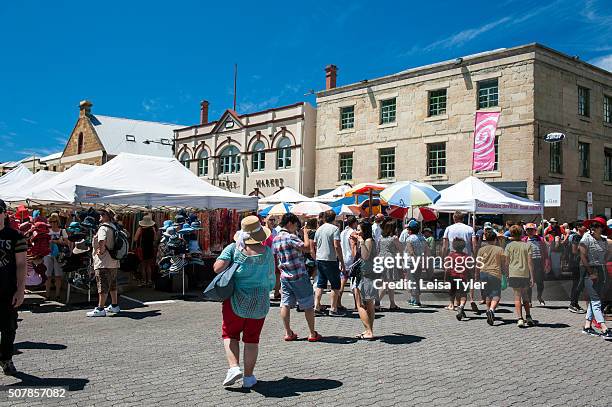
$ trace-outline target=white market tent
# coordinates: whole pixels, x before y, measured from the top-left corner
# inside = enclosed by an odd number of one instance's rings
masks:
[[[30,191],[40,186],[48,183],[60,173],[56,172],[41,170],[34,174],[30,177],[15,183],[9,188],[0,191],[0,197],[6,202],[12,203],[15,202],[22,202],[26,200],[29,192]]]
[[[307,201],[311,201],[311,199],[301,194],[294,189],[290,187],[284,187],[279,191],[272,195],[263,198],[259,200],[259,204],[272,204],[284,202],[285,203],[295,203]]]
[[[327,203],[334,202],[345,197],[345,193],[352,188],[350,185],[345,185],[338,186],[338,187],[331,191],[321,195],[309,199],[316,202],[320,202]]]
[[[450,212],[459,211],[480,214],[541,214],[543,210],[542,204],[539,202],[516,196],[492,186],[473,176],[471,176],[456,184],[440,191],[441,197],[434,205],[428,207],[440,212]]]
[[[156,208],[184,208],[213,209],[224,208],[242,210],[255,210],[257,206],[257,198],[233,193],[214,186],[202,180],[174,158],[157,157],[122,153],[105,164],[77,180],[75,185],[71,188],[75,203],[123,205]]]
[[[33,176],[32,172],[23,165],[20,164],[4,175],[0,179],[0,192],[8,188],[9,190],[16,183],[20,183],[24,181]]]
[[[74,188],[76,184],[81,178],[85,177],[94,171],[98,167],[91,165],[77,163],[65,171],[55,177],[49,182],[31,189],[27,192],[26,196],[30,203],[41,204],[71,204],[74,200]]]

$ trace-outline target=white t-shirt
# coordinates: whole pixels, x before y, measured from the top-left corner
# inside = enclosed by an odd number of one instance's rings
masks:
[[[382,228],[379,223],[374,222],[372,225],[372,230],[373,238],[377,243],[380,242],[380,241],[382,237]]]
[[[473,228],[463,223],[459,222],[449,226],[445,229],[443,238],[448,239],[448,245],[450,252],[455,251],[452,247],[452,243],[455,238],[459,238],[463,239],[466,243],[466,254],[471,256],[473,254],[472,247],[472,237],[474,234]]]
[[[112,258],[108,252],[108,248],[113,248],[114,244],[114,232],[108,224],[104,223],[99,228],[93,239],[93,250],[94,254],[93,256],[94,270],[105,268],[112,269],[119,269],[120,265],[119,261]],[[101,255],[96,254],[97,249],[100,241],[105,241],[105,243],[107,250]]]
[[[344,262],[347,267],[353,264],[353,257],[350,242],[350,236],[355,230],[348,226],[340,233],[340,239],[342,251]]]

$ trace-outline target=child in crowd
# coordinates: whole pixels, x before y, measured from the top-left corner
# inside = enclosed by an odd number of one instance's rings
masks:
[[[467,260],[470,258],[465,252],[466,244],[465,240],[459,238],[455,238],[452,243],[453,251],[445,259],[444,263],[445,267],[445,271],[450,277],[451,286],[449,291],[450,303],[447,309],[451,310],[456,309],[456,318],[460,321],[466,317],[464,309],[467,299],[467,291],[463,283],[467,282],[470,269],[465,265],[471,262]],[[456,299],[459,303],[459,306],[455,308],[454,306]]]
[[[536,325],[530,314],[530,307],[529,288],[534,286],[535,280],[532,256],[532,245],[521,241],[523,229],[517,225],[513,225],[510,229],[510,240],[505,249],[505,254],[509,275],[508,282],[514,293],[515,311],[518,318],[517,325],[521,328]],[[523,307],[525,311],[525,318],[524,320],[522,311]]]

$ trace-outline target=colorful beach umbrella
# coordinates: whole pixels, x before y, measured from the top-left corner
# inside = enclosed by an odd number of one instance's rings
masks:
[[[413,181],[401,181],[393,184],[382,191],[381,190],[380,197],[390,205],[403,207],[420,206],[426,206],[435,203],[440,197],[440,193],[432,186],[424,183]]]
[[[361,183],[356,185],[345,192],[345,197],[350,197],[356,195],[360,195],[372,193],[376,193],[385,189],[388,186],[383,184],[369,183]]]
[[[325,211],[332,209],[329,205],[322,203],[310,201],[305,201],[295,205],[291,208],[290,212],[297,215],[310,216],[316,216]]]
[[[413,218],[421,222],[426,222],[435,221],[438,217],[436,212],[430,208],[424,207],[413,207],[405,208],[394,206],[388,210],[387,215],[391,217],[396,219]]]
[[[264,217],[270,215],[283,215],[290,212],[292,205],[287,203],[277,203],[279,204],[272,205],[260,211],[259,210],[259,215]]]

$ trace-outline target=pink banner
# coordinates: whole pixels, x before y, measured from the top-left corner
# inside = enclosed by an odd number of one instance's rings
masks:
[[[494,169],[495,159],[495,149],[494,145],[495,139],[495,134],[500,113],[498,112],[477,112],[476,115],[474,140],[473,155],[473,171],[489,171]]]

